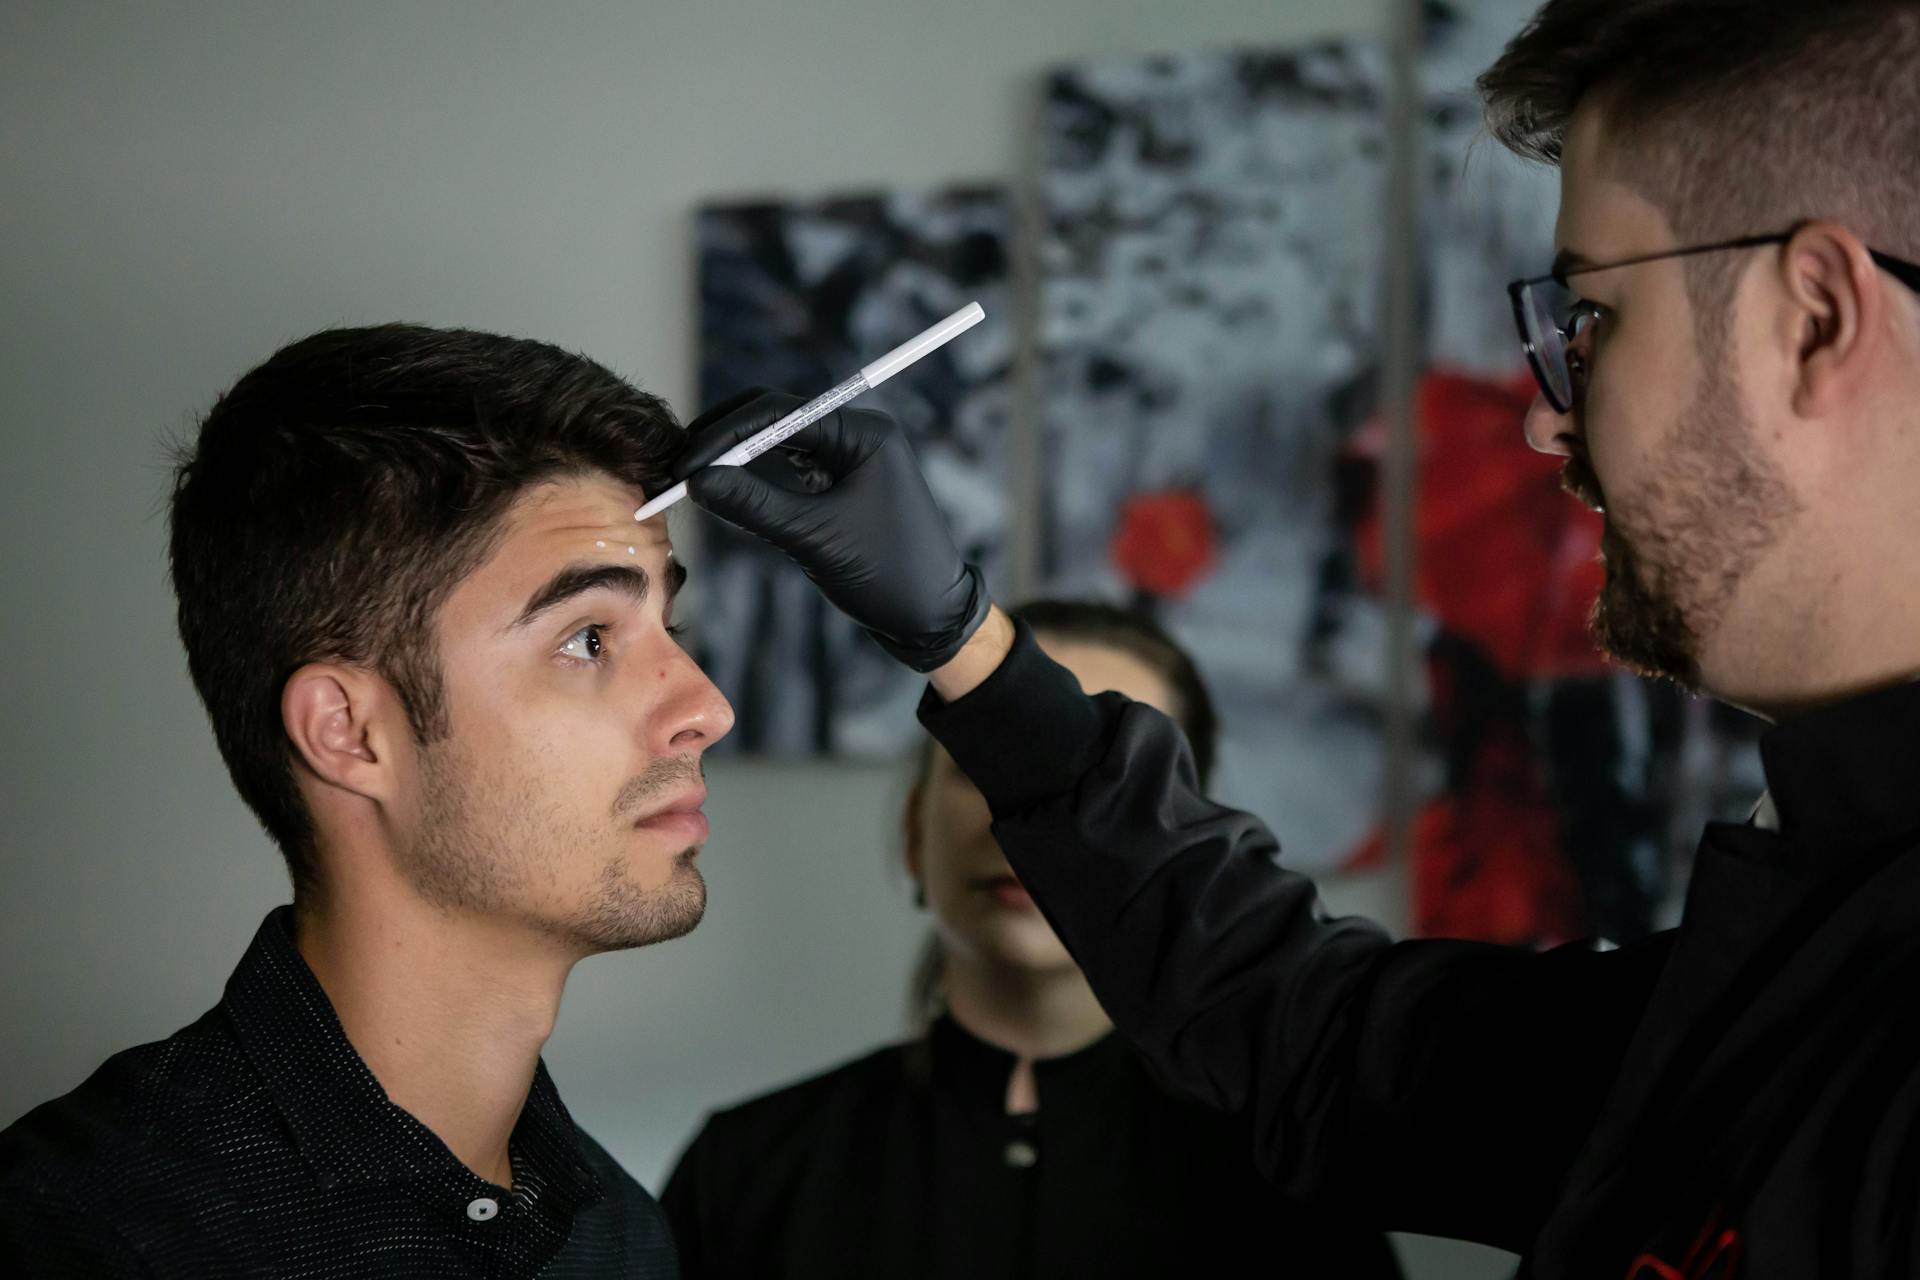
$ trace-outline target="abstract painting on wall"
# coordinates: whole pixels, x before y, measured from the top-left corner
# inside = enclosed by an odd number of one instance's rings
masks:
[[[1387,679],[1384,517],[1376,489],[1387,438],[1376,391],[1381,381],[1388,159],[1386,56],[1373,41],[1335,40],[1295,48],[1104,59],[1055,69],[1045,78],[1038,159],[1034,290],[1040,584],[1046,593],[1114,599],[1151,614],[1196,656],[1224,713],[1216,796],[1271,821],[1293,866],[1323,872],[1361,864],[1380,851]],[[1426,0],[1416,163],[1422,210],[1414,593],[1421,658],[1414,932],[1541,944],[1594,933],[1625,942],[1673,920],[1702,821],[1742,816],[1761,788],[1752,720],[1613,667],[1595,651],[1586,618],[1601,583],[1600,520],[1560,491],[1557,460],[1529,450],[1520,429],[1532,392],[1502,284],[1550,262],[1558,177],[1484,139],[1473,80],[1531,14],[1537,0]],[[759,383],[810,396],[971,298],[986,304],[987,324],[869,397],[904,423],[962,548],[1006,600],[1013,557],[1011,196],[1001,188],[710,207],[699,215],[702,402]],[[706,522],[700,656],[741,715],[731,750],[882,757],[905,749],[920,686],[832,611],[786,561],[730,528]]]
[[[1387,159],[1385,55],[1376,43],[1347,39],[1280,51],[1241,51],[1103,60],[1056,69],[1045,82],[1039,180],[1038,333],[1044,587],[1051,593],[1118,599],[1150,613],[1195,654],[1224,713],[1218,797],[1266,816],[1281,835],[1288,864],[1321,870],[1341,866],[1367,842],[1380,814],[1384,672],[1382,601],[1358,578],[1354,537],[1368,467],[1354,445],[1373,415],[1380,362]]]
[[[1422,614],[1427,695],[1424,711],[1427,792],[1414,828],[1415,933],[1541,944],[1594,934],[1625,942],[1673,921],[1702,821],[1743,817],[1761,789],[1751,718],[1628,674],[1600,658],[1586,621],[1602,581],[1600,518],[1560,491],[1558,459],[1531,451],[1520,429],[1535,386],[1517,341],[1504,281],[1544,272],[1551,261],[1559,182],[1555,170],[1519,160],[1484,135],[1474,81],[1538,7],[1534,0],[1428,0],[1421,68],[1424,120],[1421,161],[1426,360],[1417,401],[1416,603]]]
[[[989,585],[1004,596],[1011,514],[1008,419],[1013,348],[1008,279],[1011,200],[1001,188],[958,188],[940,191],[708,206],[698,213],[701,402],[708,405],[756,384],[810,398],[971,300],[987,311],[982,324],[860,399],[902,423],[963,553],[986,572]],[[733,703],[739,721],[721,749],[754,753],[885,757],[904,752],[919,732],[912,712],[925,682],[902,668],[822,600],[800,570],[765,545],[721,522],[702,517],[701,618],[694,648],[701,663]]]

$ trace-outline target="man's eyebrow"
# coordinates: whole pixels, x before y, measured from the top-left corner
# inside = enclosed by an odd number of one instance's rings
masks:
[[[559,571],[531,595],[519,615],[507,629],[511,630],[525,626],[546,612],[579,595],[599,589],[610,589],[627,595],[636,606],[644,604],[650,593],[651,579],[646,571],[635,565],[588,564],[569,565]],[[685,575],[685,570],[676,564],[671,564],[667,576],[667,600],[671,601]]]
[[[1559,251],[1554,260],[1549,275],[1558,283],[1565,286],[1567,274],[1589,268],[1593,265],[1592,260],[1576,250],[1564,248]]]

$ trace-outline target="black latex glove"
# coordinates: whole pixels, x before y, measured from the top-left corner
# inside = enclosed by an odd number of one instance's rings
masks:
[[[797,397],[761,391],[746,393],[716,407],[689,425],[689,442],[672,468],[673,478],[687,481],[689,496],[698,506],[770,543],[797,562],[830,602],[864,629],[893,657],[922,674],[941,666],[957,654],[988,614],[991,601],[978,569],[963,562],[901,429],[883,412],[854,408],[840,408],[743,468],[706,464],[805,403]]]

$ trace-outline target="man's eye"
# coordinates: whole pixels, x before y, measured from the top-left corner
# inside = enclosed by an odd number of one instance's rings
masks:
[[[1571,308],[1565,330],[1567,337],[1567,363],[1570,372],[1577,381],[1584,381],[1590,371],[1595,326],[1602,317],[1603,309],[1596,304],[1578,299]]]
[[[605,647],[603,636],[606,627],[601,624],[587,624],[571,635],[559,651],[560,655],[578,661],[597,665],[604,661]]]

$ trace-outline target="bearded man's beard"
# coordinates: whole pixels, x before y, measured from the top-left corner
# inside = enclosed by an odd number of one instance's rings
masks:
[[[1700,691],[1702,640],[1716,631],[1730,611],[1737,590],[1757,560],[1779,540],[1801,508],[1783,474],[1760,450],[1750,423],[1740,409],[1730,373],[1719,364],[1706,381],[1664,447],[1661,468],[1638,487],[1629,506],[1609,503],[1587,458],[1576,453],[1563,468],[1562,486],[1588,505],[1608,512],[1602,543],[1606,580],[1591,615],[1591,628],[1602,649],[1637,675],[1671,680],[1690,691]]]
[[[1634,549],[1634,544],[1610,521],[1601,537],[1606,579],[1590,615],[1590,626],[1598,644],[1619,663],[1642,677],[1670,679],[1691,693],[1699,688],[1699,638],[1660,572],[1644,563]]]

